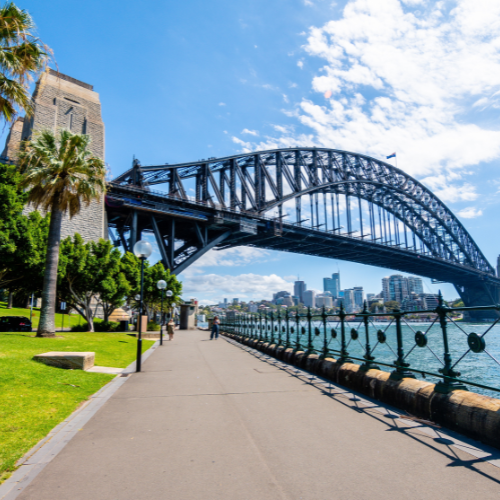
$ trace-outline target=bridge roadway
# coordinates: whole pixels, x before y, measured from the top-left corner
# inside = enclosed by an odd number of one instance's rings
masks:
[[[176,332],[175,340],[157,348],[144,364],[142,373],[131,375],[127,381],[17,498],[24,500],[160,500],[236,500],[425,499],[498,499],[500,488],[500,469],[461,450],[436,441],[435,431],[398,418],[384,407],[368,408],[351,399],[338,388],[329,388],[294,371],[282,369],[269,360],[265,361],[222,338],[210,342],[207,331]]]

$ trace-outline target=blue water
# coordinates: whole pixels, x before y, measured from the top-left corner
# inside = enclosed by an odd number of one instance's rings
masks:
[[[449,349],[454,369],[462,374],[458,377],[463,380],[500,389],[500,325],[463,323],[448,322],[448,335]],[[410,364],[410,368],[439,374],[439,369],[443,367],[443,356],[444,352],[442,331],[439,324],[402,322],[403,344],[406,362]],[[369,334],[371,353],[375,358],[375,362],[393,364],[397,357],[396,327],[394,323],[369,323]],[[364,324],[357,322],[347,322],[345,329],[348,355],[362,359],[353,361],[360,364],[365,353],[366,336]],[[326,321],[327,345],[332,357],[337,357],[341,347],[340,340],[340,323],[336,321]],[[319,353],[324,348],[324,322],[312,320],[312,325],[314,349]],[[484,336],[486,345],[484,352],[476,353],[469,349],[468,336],[472,332]],[[275,330],[275,339],[278,340],[278,334],[281,330],[282,344],[285,340],[286,325],[284,321],[273,323]],[[481,388],[470,385],[469,390],[494,397],[500,398],[500,392]],[[301,321],[300,330],[304,327],[305,333],[300,333],[300,343],[304,349],[308,344],[307,323]],[[423,347],[416,346],[415,335],[417,331],[421,331],[427,339],[427,345]],[[415,377],[437,383],[439,378],[417,372]],[[290,322],[290,327],[294,327],[294,333],[290,333],[290,341],[295,345],[297,338],[297,324]],[[386,334],[386,341],[382,343],[377,340],[377,333],[380,329]],[[395,368],[380,365],[381,370],[391,371]],[[337,334],[336,338],[332,338],[331,332],[333,328]],[[355,335],[350,335],[352,329]]]

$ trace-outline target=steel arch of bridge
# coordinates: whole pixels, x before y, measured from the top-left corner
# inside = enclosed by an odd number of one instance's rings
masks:
[[[295,219],[298,224],[307,227],[303,222],[303,197],[310,197],[309,219],[311,229],[319,229],[321,216],[318,206],[318,197],[323,196],[324,208],[329,207],[331,228],[325,211],[324,231],[341,234],[339,197],[343,196],[343,203],[347,221],[347,236],[356,233],[365,241],[380,241],[387,245],[394,245],[473,269],[485,275],[495,277],[495,271],[467,231],[450,210],[425,186],[401,170],[385,162],[361,154],[325,148],[292,148],[248,153],[173,165],[141,166],[137,160],[132,168],[114,180],[112,184],[140,186],[147,189],[165,183],[169,197],[186,201],[192,200],[210,207],[228,210],[248,216],[261,216],[274,209],[278,210],[278,220],[282,221],[284,208],[291,203],[295,203]],[[353,203],[358,205],[362,228],[353,232]],[[361,200],[365,200],[368,210],[367,227],[363,227]],[[193,180],[194,197],[189,197],[186,184]]]

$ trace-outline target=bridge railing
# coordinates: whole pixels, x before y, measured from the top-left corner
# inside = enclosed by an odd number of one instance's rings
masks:
[[[500,311],[500,305],[452,308],[446,306],[440,295],[438,306],[434,309],[423,311],[403,311],[397,310],[387,313],[371,313],[365,305],[362,312],[349,314],[341,307],[337,314],[327,314],[324,308],[319,312],[308,309],[306,314],[292,314],[287,311],[252,314],[240,314],[232,319],[222,318],[221,330],[241,337],[253,339],[296,351],[304,351],[306,355],[317,355],[321,358],[334,358],[340,363],[359,363],[361,370],[392,368],[391,379],[422,377],[436,383],[435,391],[448,392],[473,386],[477,392],[497,398],[500,391],[500,318],[486,323],[471,324],[464,321],[469,311]]]

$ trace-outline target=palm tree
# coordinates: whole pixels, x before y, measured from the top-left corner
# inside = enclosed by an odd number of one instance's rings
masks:
[[[24,110],[28,116],[32,113],[33,108],[29,90],[29,84],[34,76],[45,68],[47,62],[49,49],[40,42],[33,34],[35,26],[31,17],[25,10],[20,9],[12,2],[8,2],[0,8],[0,116],[11,122],[16,115],[19,108]]]
[[[55,336],[55,311],[57,276],[62,217],[68,211],[70,218],[79,213],[83,202],[87,206],[94,200],[99,201],[101,196],[105,191],[105,177],[106,171],[104,161],[92,155],[87,148],[90,142],[90,137],[83,134],[74,134],[67,130],[61,128],[56,134],[51,130],[43,130],[36,133],[32,141],[25,143],[18,157],[18,164],[23,174],[22,187],[30,189],[28,200],[37,208],[51,212],[42,298],[42,304],[37,337]]]

